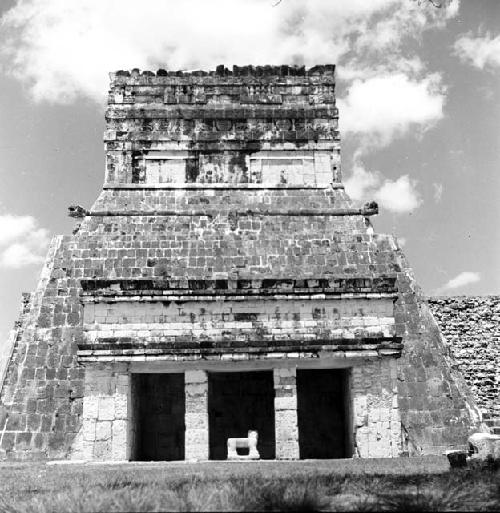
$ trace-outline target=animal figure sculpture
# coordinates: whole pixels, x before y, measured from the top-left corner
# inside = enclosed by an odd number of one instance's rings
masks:
[[[258,432],[254,430],[248,430],[248,438],[228,438],[227,445],[228,449],[227,460],[244,459],[260,459],[260,455],[257,449]],[[238,448],[243,449],[248,449],[249,451],[248,455],[240,455],[236,452]]]
[[[496,435],[488,433],[473,433],[468,439],[470,457],[474,459],[476,458],[485,459],[489,457],[500,458],[500,435]]]

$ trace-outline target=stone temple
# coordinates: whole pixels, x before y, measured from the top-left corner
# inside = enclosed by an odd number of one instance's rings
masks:
[[[70,214],[78,220],[72,235],[54,237],[35,293],[25,295],[21,315],[9,347],[0,398],[0,457],[6,459],[163,460],[226,459],[228,437],[246,437],[249,430],[258,431],[258,451],[262,459],[361,458],[435,454],[465,447],[468,435],[481,420],[468,386],[454,366],[445,342],[395,238],[375,233],[369,218],[379,211],[375,202],[355,207],[342,186],[334,65],[310,67],[218,67],[215,72],[112,72],[105,131],[106,169],[103,189],[92,208],[70,207]]]

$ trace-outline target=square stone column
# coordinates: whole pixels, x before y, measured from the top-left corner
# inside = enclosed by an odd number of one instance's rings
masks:
[[[296,368],[287,368],[285,369],[274,369],[275,407],[276,455],[276,459],[299,459],[300,455],[299,450],[298,420],[297,409]]]
[[[208,376],[206,371],[185,371],[185,460],[209,460],[209,439],[208,400]]]

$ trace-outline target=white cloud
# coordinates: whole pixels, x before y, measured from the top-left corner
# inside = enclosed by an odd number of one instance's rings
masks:
[[[437,204],[441,201],[443,192],[443,185],[444,184],[435,182],[432,184],[433,188],[433,194],[434,200]]]
[[[417,190],[417,181],[412,179],[407,175],[403,175],[394,181],[388,179],[384,179],[383,175],[377,171],[367,171],[359,159],[358,155],[355,159],[352,175],[344,181],[345,190],[352,199],[360,201],[376,200],[382,208],[394,213],[400,214],[410,212],[417,208],[422,204],[422,200]]]
[[[465,271],[460,273],[455,277],[450,280],[437,291],[442,292],[453,290],[475,283],[479,282],[481,278],[480,273],[476,272]]]
[[[36,220],[31,216],[0,215],[0,246],[8,243],[20,237],[24,237],[35,229],[36,224]]]
[[[14,71],[20,79],[30,84],[35,98],[57,102],[73,100],[80,93],[101,101],[107,89],[107,72],[119,69],[167,67],[173,69],[213,68],[218,64],[278,64],[295,61],[309,63],[337,61],[340,54],[346,51],[346,33],[358,19],[369,17],[383,7],[395,4],[401,0],[352,1],[345,7],[339,1],[313,0],[306,4],[300,0],[288,0],[273,8],[273,0],[201,0],[144,0],[139,9],[135,0],[86,0],[82,2],[69,2],[65,0],[26,0],[17,4],[4,15],[3,25],[9,36],[4,42]]]
[[[379,184],[380,180],[379,173],[367,171],[359,162],[355,162],[351,176],[344,180],[344,186],[347,193],[351,198],[358,201],[368,199],[368,194]]]
[[[380,188],[375,193],[374,198],[384,207],[394,213],[405,213],[413,211],[421,205],[422,201],[416,189],[416,181],[409,178],[409,175],[403,175],[394,181],[386,180]]]
[[[342,113],[340,117],[341,128],[346,132],[352,132],[364,135],[372,144],[385,145],[389,143],[397,136],[404,135],[413,127],[418,127],[421,131],[427,129],[443,116],[443,108],[445,97],[440,77],[435,74],[427,76],[419,80],[410,78],[403,73],[372,77],[366,80],[356,79],[349,88],[346,97],[339,101],[339,108]]]
[[[33,264],[37,264],[43,262],[44,258],[43,256],[35,254],[29,244],[25,243],[14,243],[2,252],[0,256],[0,263],[3,267],[18,268]]]
[[[48,232],[46,229],[38,227],[38,223],[34,217],[30,216],[19,216],[7,214],[5,215],[0,215],[0,266],[8,268],[19,268],[28,265],[40,263],[44,260],[44,253],[49,241]]]
[[[393,63],[403,60],[402,44],[409,38],[419,38],[424,30],[441,26],[453,13],[453,8],[436,9],[407,0],[286,0],[273,7],[276,0],[143,0],[139,9],[136,0],[20,0],[2,16],[0,42],[6,62],[5,69],[28,85],[36,99],[57,102],[74,101],[79,94],[101,101],[107,89],[108,71],[133,68],[154,69],[160,66],[175,69],[213,68],[217,64],[264,64],[303,63],[307,65],[329,62],[352,67],[353,54],[357,55],[356,67],[395,71]]]
[[[493,38],[488,32],[484,37],[474,37],[470,34],[463,36],[456,41],[454,45],[455,52],[463,62],[469,63],[481,69],[488,67],[500,67],[500,35]]]

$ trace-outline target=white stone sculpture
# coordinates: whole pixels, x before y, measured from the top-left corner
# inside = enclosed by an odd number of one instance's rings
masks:
[[[244,459],[260,459],[260,455],[257,449],[258,432],[254,430],[248,430],[248,438],[228,438],[227,445],[228,449],[227,460]],[[248,455],[239,455],[237,452],[237,448],[246,448],[250,451]]]
[[[485,459],[490,456],[494,458],[500,458],[500,435],[496,435],[488,433],[481,433],[473,433],[468,439],[469,446],[470,448],[471,458],[475,459],[476,458]]]

